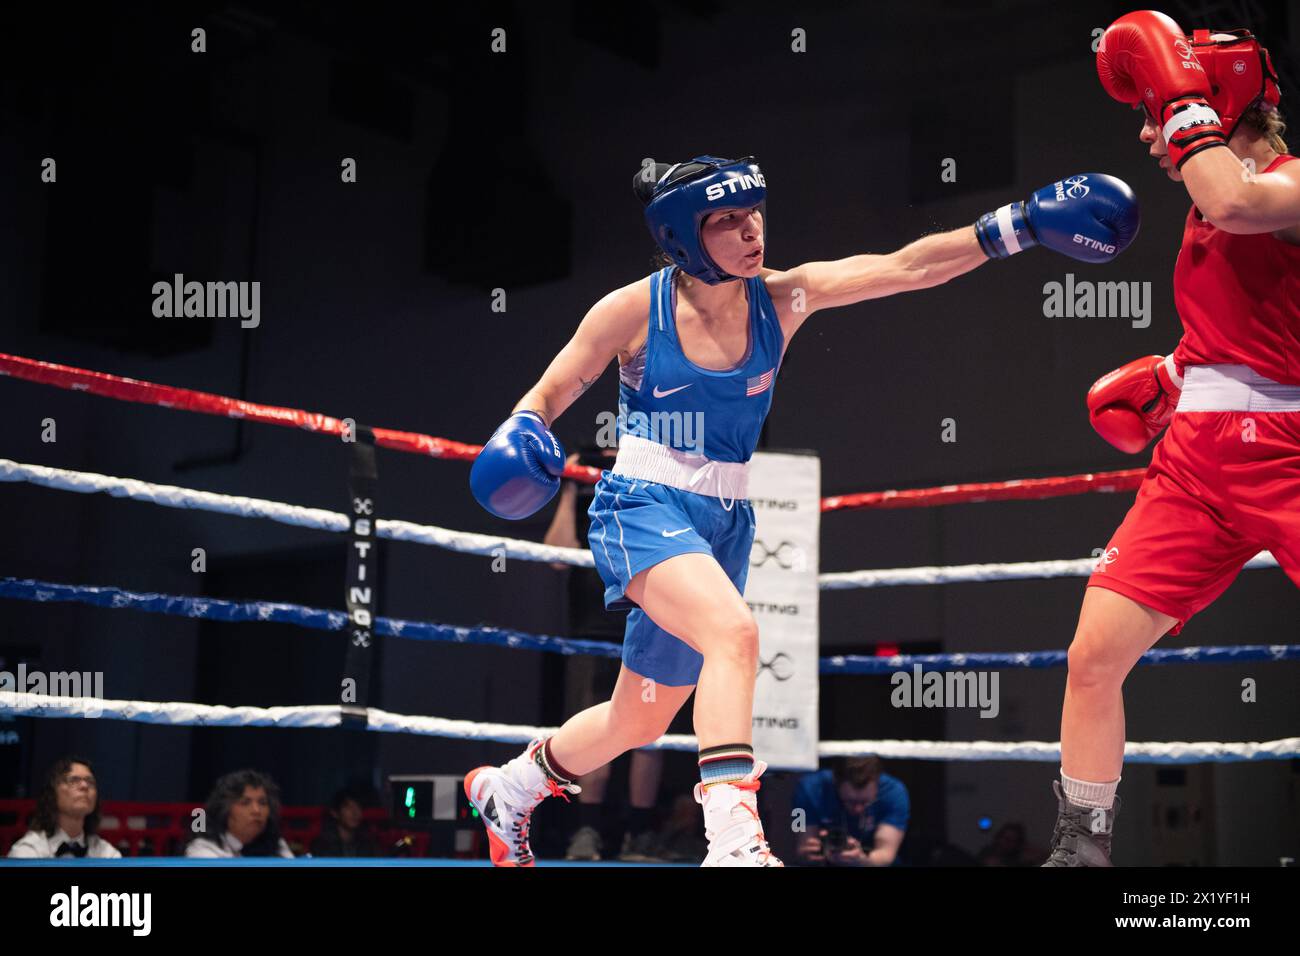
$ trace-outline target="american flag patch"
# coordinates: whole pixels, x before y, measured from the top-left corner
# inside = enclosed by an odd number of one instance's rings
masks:
[[[771,386],[775,369],[772,369],[759,376],[746,379],[746,397],[758,395],[768,390]]]

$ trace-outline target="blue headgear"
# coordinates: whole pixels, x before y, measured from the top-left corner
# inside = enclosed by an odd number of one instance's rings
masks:
[[[708,214],[721,209],[753,207],[765,201],[765,179],[753,157],[731,160],[708,156],[699,156],[689,162],[667,167],[656,167],[657,181],[648,189],[642,180],[633,184],[645,204],[645,217],[652,236],[661,249],[687,274],[712,285],[735,277],[722,271],[705,251],[701,235],[702,224]]]

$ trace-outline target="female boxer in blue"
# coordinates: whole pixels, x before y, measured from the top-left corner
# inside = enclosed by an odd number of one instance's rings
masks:
[[[1137,208],[1130,190],[1120,181],[1090,173],[1086,189],[1049,185],[1029,199],[984,215],[975,226],[925,237],[889,255],[861,255],[779,271],[765,268],[764,177],[752,158],[734,161],[705,156],[672,167],[647,164],[633,181],[653,237],[674,264],[605,296],[587,313],[574,335],[479,454],[470,476],[474,496],[489,512],[512,520],[529,516],[547,503],[557,490],[566,455],[548,427],[618,359],[620,399],[619,448],[615,466],[602,474],[591,508],[589,542],[610,610],[629,609],[620,674],[610,700],[574,715],[551,737],[536,740],[503,767],[480,767],[466,776],[465,790],[487,827],[492,861],[499,866],[532,866],[527,830],[533,808],[545,797],[579,792],[574,781],[625,752],[658,740],[693,691],[701,777],[694,794],[703,807],[709,847],[704,866],[781,866],[765,839],[756,804],[757,781],[767,765],[753,757],[751,727],[759,638],[757,624],[742,596],[756,521],[747,496],[747,469],[772,399],[775,380],[788,341],[819,310],[939,285],[984,263],[1039,244],[1088,261],[1107,261],[1124,248],[1137,232]]]

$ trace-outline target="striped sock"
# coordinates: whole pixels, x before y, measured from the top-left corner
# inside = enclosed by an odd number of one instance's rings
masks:
[[[706,791],[714,785],[734,783],[749,775],[753,769],[754,762],[752,745],[746,744],[732,744],[711,747],[701,750],[699,754],[699,765],[702,785]]]
[[[572,775],[556,761],[551,751],[551,738],[547,738],[543,744],[536,749],[534,756],[535,761],[547,777],[561,785],[572,785],[577,778]]]

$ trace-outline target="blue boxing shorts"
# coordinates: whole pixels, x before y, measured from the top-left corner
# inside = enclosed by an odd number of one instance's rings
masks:
[[[606,585],[604,600],[607,611],[631,609],[626,624],[622,660],[629,670],[665,686],[691,686],[697,683],[703,660],[701,653],[660,627],[624,593],[633,576],[675,555],[700,552],[714,557],[740,593],[744,592],[756,524],[752,504],[746,499],[736,499],[729,511],[718,498],[604,470],[588,512],[590,519],[588,541],[598,574]]]

